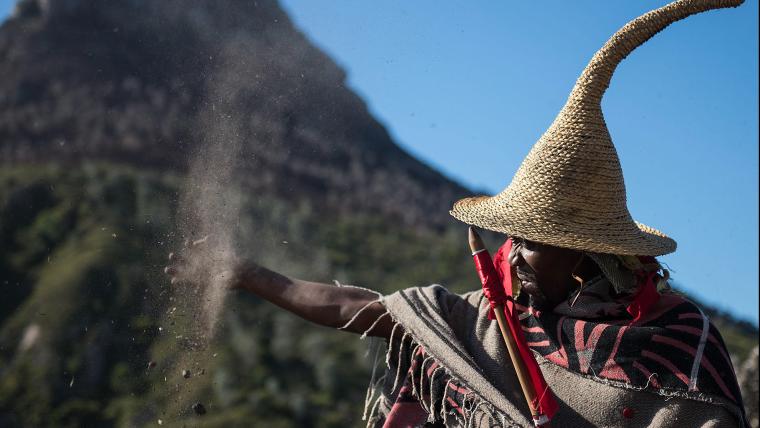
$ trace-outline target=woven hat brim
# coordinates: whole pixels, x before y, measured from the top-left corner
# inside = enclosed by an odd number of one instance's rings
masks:
[[[510,205],[505,199],[498,196],[481,196],[466,198],[456,202],[449,214],[461,221],[481,228],[519,237],[544,244],[576,250],[621,255],[657,256],[675,252],[677,242],[658,230],[634,221],[629,215],[622,215],[614,219],[605,219],[604,225],[594,219],[578,217],[568,220],[568,216],[557,213],[546,212],[547,208],[539,208],[545,212],[537,212]]]

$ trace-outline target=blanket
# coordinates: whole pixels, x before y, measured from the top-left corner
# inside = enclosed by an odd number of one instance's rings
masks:
[[[560,405],[560,409],[552,422],[554,426],[589,427],[593,426],[720,427],[746,426],[739,393],[731,363],[720,335],[696,306],[679,296],[671,293],[659,301],[656,309],[634,324],[622,322],[614,308],[604,307],[590,313],[569,314],[560,309],[543,314],[534,311],[518,298],[521,324],[540,366]],[[531,418],[496,323],[486,317],[490,306],[480,290],[458,296],[437,285],[403,290],[381,299],[395,323],[388,345],[386,358],[387,372],[370,407],[368,426],[380,427],[449,426],[453,427],[532,426]],[[602,276],[594,282],[588,298],[611,286]],[[593,302],[585,302],[584,308],[594,308]],[[695,369],[696,354],[701,354]]]

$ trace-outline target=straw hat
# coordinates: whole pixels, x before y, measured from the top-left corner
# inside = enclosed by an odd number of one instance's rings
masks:
[[[553,123],[529,152],[508,187],[497,195],[466,198],[456,202],[450,214],[463,222],[541,243],[584,251],[625,255],[662,255],[676,250],[676,242],[659,231],[634,221],[627,208],[625,187],[619,160],[603,117],[601,101],[617,65],[636,48],[673,22],[707,10],[740,5],[744,0],[679,0],[645,14],[627,24],[614,34],[593,57],[577,81],[565,105]]]

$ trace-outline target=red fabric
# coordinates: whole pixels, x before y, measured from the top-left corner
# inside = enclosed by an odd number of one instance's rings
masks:
[[[655,281],[657,274],[656,270],[649,272],[636,272],[637,280],[640,285],[638,290],[635,295],[634,300],[627,306],[626,310],[633,318],[630,324],[635,323],[642,319],[658,301],[660,296],[656,288]]]
[[[507,302],[507,296],[503,287],[501,279],[488,252],[482,251],[473,256],[477,272],[482,284],[484,294],[489,301],[491,308],[488,314],[488,320],[494,320],[495,318],[493,311],[497,306],[504,306]]]
[[[412,428],[417,427],[427,419],[428,413],[422,407],[419,402],[410,400],[406,402],[397,400],[393,405],[382,426],[384,428]],[[410,395],[411,395],[411,392],[401,391]],[[407,386],[406,389],[412,389]]]
[[[509,329],[517,345],[520,356],[527,370],[532,385],[537,395],[531,406],[539,413],[551,419],[558,409],[558,405],[526,341],[517,316],[512,299],[512,275],[511,266],[507,261],[507,257],[511,248],[511,240],[507,240],[497,253],[496,262],[491,261],[491,257],[487,250],[479,253],[474,256],[476,267],[483,286],[484,294],[489,300],[491,307],[502,306]]]
[[[505,307],[512,313],[514,305],[512,298],[513,298],[512,277],[513,272],[512,267],[509,263],[508,258],[509,253],[512,247],[512,243],[511,239],[507,239],[505,243],[499,248],[494,257],[493,263],[499,277],[501,288],[505,294],[508,301]]]
[[[622,411],[622,414],[625,418],[629,419],[633,418],[634,414],[634,410],[633,409],[629,407],[625,407]]]

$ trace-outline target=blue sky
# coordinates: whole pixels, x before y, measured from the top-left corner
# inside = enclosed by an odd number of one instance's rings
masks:
[[[306,35],[347,70],[349,83],[367,102],[371,110],[405,149],[466,185],[492,194],[501,191],[510,181],[519,164],[562,107],[578,75],[598,48],[624,23],[666,2],[598,2],[586,1],[516,2],[397,0],[380,2],[284,0],[283,5]],[[626,182],[630,209],[635,219],[666,232],[678,241],[678,251],[661,259],[674,270],[673,277],[695,296],[756,323],[758,319],[758,4],[754,0],[739,8],[705,13],[674,24],[634,52],[618,69],[603,102],[606,120],[620,156]]]
[[[558,113],[576,79],[593,54],[619,26],[666,1],[611,2],[581,1],[514,2],[403,0],[365,1],[343,0],[283,0],[283,5],[299,28],[348,72],[348,84],[358,92],[400,145],[455,180],[486,193],[497,193],[507,185],[525,155]],[[617,70],[603,103],[606,120],[621,159],[628,191],[628,204],[635,219],[666,232],[678,241],[678,251],[661,259],[673,269],[673,276],[690,294],[758,324],[758,2],[750,0],[740,8],[707,12],[674,24],[634,52]],[[11,9],[13,1],[0,0],[0,17]]]

